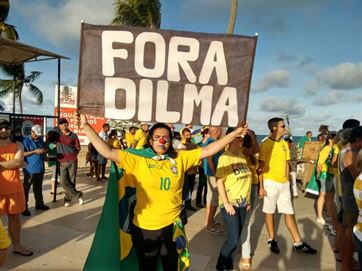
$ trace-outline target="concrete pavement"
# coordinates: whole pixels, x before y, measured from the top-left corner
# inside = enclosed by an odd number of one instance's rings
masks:
[[[87,168],[81,168],[78,173],[78,189],[84,192],[85,201],[83,206],[79,206],[77,202],[67,208],[63,206],[63,195],[58,196],[58,201],[53,204],[50,189],[49,172],[47,172],[44,184],[44,194],[45,202],[51,209],[47,211],[37,211],[34,207],[34,199],[32,193],[30,197],[30,210],[33,216],[27,217],[22,217],[22,243],[34,250],[34,255],[30,257],[25,257],[13,254],[10,249],[6,264],[0,270],[81,270],[87,257],[101,211],[104,200],[107,182],[97,183],[95,178],[92,179],[86,176]],[[252,227],[251,243],[253,255],[251,270],[339,270],[339,264],[335,260],[331,246],[333,239],[323,227],[314,223],[313,200],[305,198],[300,192],[299,198],[294,200],[297,221],[301,235],[312,246],[318,250],[317,255],[308,255],[292,252],[292,240],[282,217],[278,216],[276,220],[277,232],[277,240],[281,251],[279,255],[271,254],[266,244],[268,236],[264,226],[261,205],[257,206]],[[204,271],[215,270],[218,253],[225,237],[212,235],[204,231],[205,209],[201,209],[191,214],[186,228],[190,246],[191,258],[191,271]],[[235,269],[239,270],[237,266],[239,259],[240,252],[238,252],[235,261]],[[216,219],[223,224],[220,213]],[[6,217],[2,217],[3,224],[7,225]]]

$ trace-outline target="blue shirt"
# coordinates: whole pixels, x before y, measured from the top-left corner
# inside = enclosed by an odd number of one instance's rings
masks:
[[[208,163],[208,158],[204,158],[203,160],[203,164],[205,173],[205,175],[210,176],[214,176],[214,173],[212,172]],[[223,151],[224,150],[220,151],[214,155],[212,156],[212,160],[214,164],[215,170],[216,170],[218,163],[219,157],[222,155]],[[217,140],[212,138],[208,138],[205,144],[206,147],[208,145]]]
[[[31,154],[31,155],[24,157],[24,161],[28,164],[26,168],[24,168],[24,171],[26,171],[31,174],[34,173],[44,173],[45,170],[44,165],[44,154]],[[24,138],[22,142],[24,147],[24,152],[27,152],[32,151],[37,149],[46,148],[46,146],[42,138],[40,136],[38,139],[34,139],[30,136],[28,136]]]

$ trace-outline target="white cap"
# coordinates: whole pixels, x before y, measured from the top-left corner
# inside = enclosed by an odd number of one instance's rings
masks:
[[[31,129],[37,136],[41,136],[42,134],[42,127],[39,125],[33,125]]]
[[[146,125],[151,126],[152,124],[148,122],[141,122],[140,125]]]

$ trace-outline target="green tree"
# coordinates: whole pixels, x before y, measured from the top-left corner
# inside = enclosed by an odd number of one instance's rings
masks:
[[[29,75],[25,76],[25,69],[23,64],[18,65],[1,65],[0,67],[2,72],[11,79],[0,79],[0,98],[7,96],[14,92],[19,101],[20,108],[20,112],[22,115],[23,111],[22,92],[24,85],[25,85],[33,96],[35,96],[37,104],[42,104],[43,100],[43,95],[39,88],[32,84],[40,75],[41,73],[37,71],[32,71]],[[7,39],[14,40],[18,40],[19,36],[14,26],[6,23],[6,21],[10,8],[9,0],[0,0],[0,36]],[[0,111],[4,111],[4,108],[0,106]]]
[[[156,0],[115,0],[115,16],[113,20],[112,19],[112,24],[116,25],[129,26],[135,26],[155,28],[160,28],[161,20],[161,11],[160,13],[161,6],[160,1]]]
[[[20,113],[23,114],[22,90],[24,86],[28,89],[31,94],[36,98],[35,102],[38,104],[42,104],[43,100],[43,95],[40,89],[33,84],[34,81],[39,78],[42,72],[36,71],[32,71],[29,75],[25,76],[24,65],[18,65],[14,66],[2,66],[2,70],[7,74],[15,74],[15,77],[12,79],[4,79],[0,80],[0,98],[4,98],[14,91],[15,87],[15,96],[18,98],[20,110]]]

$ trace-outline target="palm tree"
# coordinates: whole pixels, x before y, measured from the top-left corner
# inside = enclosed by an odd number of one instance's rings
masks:
[[[230,14],[228,26],[227,32],[228,34],[232,34],[233,33],[236,19],[238,3],[238,0],[231,0]]]
[[[12,79],[4,79],[0,80],[0,98],[7,96],[13,92],[16,98],[18,98],[20,106],[20,112],[22,115],[23,111],[22,94],[23,86],[25,85],[31,93],[36,97],[36,102],[41,105],[43,101],[43,95],[39,88],[32,84],[34,80],[35,80],[39,77],[41,73],[37,71],[32,71],[30,75],[26,76],[24,67],[23,63],[18,65],[0,65],[1,71]],[[10,7],[9,0],[0,0],[0,36],[4,38],[17,41],[19,37],[17,32],[15,26],[5,23],[9,12]],[[0,111],[4,111],[4,107],[0,107]]]
[[[3,38],[14,40],[18,40],[18,34],[15,28],[15,26],[5,23],[6,20],[9,12],[10,7],[9,0],[0,0],[0,36]]]
[[[115,17],[112,21],[112,24],[116,25],[129,26],[137,26],[155,28],[160,28],[161,20],[161,11],[160,13],[161,6],[160,1],[156,0],[116,0],[115,5]]]
[[[24,85],[36,99],[36,104],[42,104],[43,100],[43,95],[40,89],[32,83],[42,74],[38,71],[32,71],[29,75],[25,76],[24,65],[17,65],[15,66],[3,66],[2,69],[7,75],[11,74],[16,76],[12,79],[4,79],[0,80],[0,98],[3,98],[7,96],[15,90],[15,96],[19,99],[20,114],[23,114],[22,92]]]

